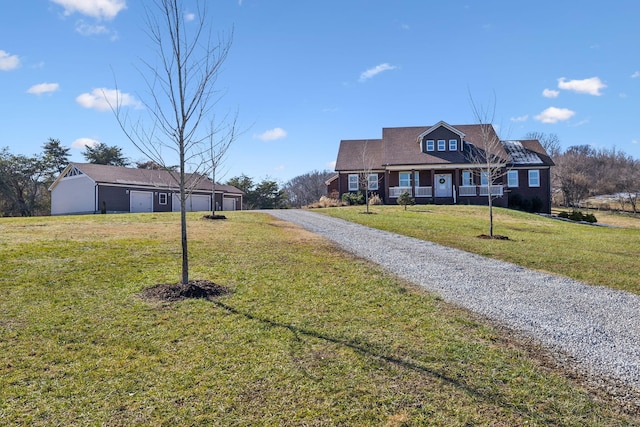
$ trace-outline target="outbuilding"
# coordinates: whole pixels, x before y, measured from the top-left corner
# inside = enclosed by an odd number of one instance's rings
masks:
[[[106,213],[161,212],[180,211],[180,196],[177,172],[153,169],[142,169],[85,163],[70,163],[49,188],[51,195],[51,215]],[[197,174],[186,174],[187,197],[186,201],[187,211],[211,211],[213,202],[216,210],[223,211],[241,210],[244,193],[234,186],[214,184],[208,177]]]

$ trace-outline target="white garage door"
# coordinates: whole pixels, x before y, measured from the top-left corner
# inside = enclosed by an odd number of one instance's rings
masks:
[[[130,191],[130,212],[153,212],[153,193],[151,192]]]
[[[236,209],[236,199],[234,198],[224,198],[223,201],[223,210],[226,211],[235,211]]]
[[[210,210],[210,196],[206,195],[191,195],[187,197],[186,204],[186,211],[206,211]],[[173,193],[172,206],[172,210],[176,212],[180,211],[180,200],[179,195]]]

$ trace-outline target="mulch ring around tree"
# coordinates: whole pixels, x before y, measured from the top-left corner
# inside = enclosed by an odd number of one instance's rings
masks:
[[[188,299],[201,299],[214,300],[215,298],[231,293],[230,289],[212,282],[204,280],[197,280],[195,281],[190,281],[186,284],[179,283],[171,284],[160,284],[144,289],[140,295],[143,299],[152,300],[157,300],[167,302],[173,302]]]
[[[504,240],[509,240],[509,237],[507,236],[499,235],[495,235],[491,236],[486,234],[482,234],[477,236],[478,238],[485,239]]]
[[[222,220],[227,219],[225,215],[222,215],[216,214],[214,215],[205,215],[202,217],[203,219],[216,220]]]

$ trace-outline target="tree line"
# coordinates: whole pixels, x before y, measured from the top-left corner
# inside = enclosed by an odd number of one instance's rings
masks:
[[[602,148],[596,149],[589,145],[573,145],[562,151],[559,139],[556,134],[528,133],[525,139],[538,139],[556,164],[552,169],[552,194],[554,206],[579,207],[590,197],[605,195],[613,196],[624,210],[628,205],[634,213],[638,212],[638,197],[640,193],[640,161],[616,148]]]
[[[58,176],[70,162],[70,149],[63,146],[58,139],[50,138],[42,147],[42,152],[31,156],[11,153],[8,147],[0,149],[0,216],[37,216],[50,214],[50,194],[48,189]],[[232,185],[245,192],[243,200],[243,209],[273,209],[305,206],[318,200],[327,193],[325,182],[333,173],[329,171],[314,171],[296,177],[283,184],[269,178],[258,180],[243,174],[228,180],[225,184]],[[161,167],[152,161],[142,161],[132,162],[124,155],[120,147],[100,143],[91,147],[87,146],[82,153],[88,163],[122,166],[133,166],[145,169],[155,169]]]

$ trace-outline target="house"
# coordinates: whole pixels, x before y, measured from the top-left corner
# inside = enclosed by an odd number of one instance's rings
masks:
[[[376,193],[385,204],[396,204],[399,196],[406,191],[414,198],[417,203],[488,205],[488,191],[492,193],[494,206],[522,208],[538,212],[549,213],[551,208],[551,189],[550,168],[555,165],[538,140],[500,140],[491,124],[451,125],[441,121],[434,126],[383,128],[381,139],[358,140],[341,140],[335,168],[336,174],[327,182],[328,192],[341,196],[345,193],[368,190],[370,194]],[[495,148],[488,151],[486,141],[495,141]],[[491,173],[487,167],[486,158],[490,158]]]
[[[96,213],[103,212],[115,213],[130,212],[168,212],[180,210],[180,202],[177,173],[167,171],[131,168],[85,163],[70,163],[49,188],[51,195],[51,215]],[[191,190],[187,200],[187,211],[212,211],[212,181],[205,176],[194,174],[186,174],[187,187]],[[240,210],[244,193],[233,186],[215,184],[215,210]]]

